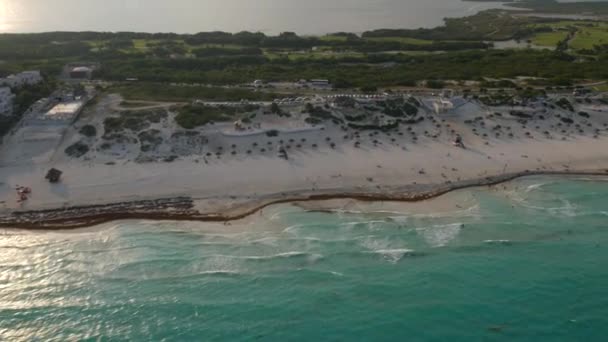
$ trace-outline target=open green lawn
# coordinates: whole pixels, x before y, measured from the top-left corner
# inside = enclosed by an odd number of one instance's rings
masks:
[[[583,24],[587,24],[591,22],[583,21],[563,20],[565,21],[561,21],[549,23],[543,23],[531,24],[527,26],[535,28],[540,27],[550,27],[556,29],[562,29]]]
[[[333,41],[344,42],[348,39],[347,38],[346,36],[334,35],[327,35],[323,36],[319,36],[318,39],[324,41]]]
[[[393,41],[403,43],[403,44],[422,45],[432,44],[433,42],[434,41],[405,37],[372,37],[368,38],[365,38],[372,41]]]
[[[267,58],[272,59],[284,58],[286,56],[291,60],[316,59],[316,60],[323,59],[337,58],[354,57],[363,57],[366,55],[364,53],[356,52],[342,52],[320,51],[296,52],[285,52],[269,51],[265,51],[264,54]]]
[[[89,40],[84,42],[88,44],[93,48],[100,48],[106,45],[106,41],[98,40]]]
[[[550,27],[554,29],[561,29],[565,31],[545,32],[539,33],[532,37],[533,42],[538,45],[545,46],[555,46],[558,41],[564,38],[567,34],[565,29],[575,29],[576,33],[574,37],[569,43],[569,47],[574,50],[591,49],[596,45],[603,45],[608,44],[608,23],[585,20],[575,21],[567,20],[552,23],[533,24],[529,26],[534,28],[541,27]]]
[[[574,38],[570,41],[570,47],[574,49],[592,49],[596,45],[603,45],[608,44],[608,25],[599,25],[596,27],[580,27]]]
[[[608,91],[608,84],[604,83],[605,84],[598,85],[593,87],[594,90],[604,92]]]
[[[555,31],[553,32],[543,32],[539,33],[532,37],[533,44],[541,46],[556,47],[559,42],[565,39],[568,35],[568,31]]]
[[[133,42],[134,47],[136,50],[143,51],[147,50],[148,46],[147,47],[148,40],[144,39],[134,39]]]

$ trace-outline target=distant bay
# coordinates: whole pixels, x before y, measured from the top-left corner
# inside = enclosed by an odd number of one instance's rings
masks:
[[[97,1],[93,0],[5,0],[0,2],[0,32],[88,31],[124,31],[192,33],[217,30],[235,32],[243,30],[260,31],[270,34],[293,30],[299,34],[319,34],[342,31],[355,32],[381,28],[403,28],[434,27],[442,24],[445,17],[460,17],[474,14],[485,9],[501,7],[499,2],[468,2],[457,0],[313,0],[306,1],[296,0],[115,0]]]

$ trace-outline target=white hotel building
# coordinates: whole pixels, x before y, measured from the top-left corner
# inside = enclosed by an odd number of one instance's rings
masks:
[[[0,87],[0,115],[4,115],[7,116],[12,115],[13,111],[13,100],[15,96],[11,91],[12,90],[8,87]]]
[[[39,83],[43,80],[41,75],[39,71],[25,71],[18,74],[8,76],[4,78],[0,78],[0,86],[7,86],[13,88],[17,88],[26,85],[31,85]]]

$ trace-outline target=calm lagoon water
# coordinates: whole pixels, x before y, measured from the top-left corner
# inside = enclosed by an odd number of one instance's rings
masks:
[[[291,205],[272,207],[248,221],[227,226],[217,224],[134,221],[117,222],[74,232],[40,233],[5,230],[0,237],[0,341],[59,340],[98,340],[309,341],[313,340],[538,341],[603,341],[608,331],[608,182],[537,177],[519,180],[504,188],[466,190],[448,195],[456,204],[436,212],[391,208],[331,213],[309,212]]]
[[[470,15],[484,9],[500,7],[498,3],[466,2],[459,0],[261,0],[63,0],[0,0],[0,32],[35,32],[60,30],[75,31],[91,30],[98,31],[128,31],[189,33],[220,30],[234,32],[243,30],[258,31],[274,34],[285,31],[294,31],[300,34],[319,34],[338,31],[361,32],[369,29],[434,27],[442,24],[444,18]]]

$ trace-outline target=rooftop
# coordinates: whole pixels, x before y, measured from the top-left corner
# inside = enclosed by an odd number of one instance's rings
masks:
[[[91,68],[84,66],[78,66],[80,67],[76,67],[72,68],[72,72],[91,72],[92,70]]]
[[[50,120],[61,120],[70,119],[74,117],[79,111],[83,105],[83,101],[72,101],[70,102],[66,102],[57,104],[46,113],[43,117],[43,119]]]

